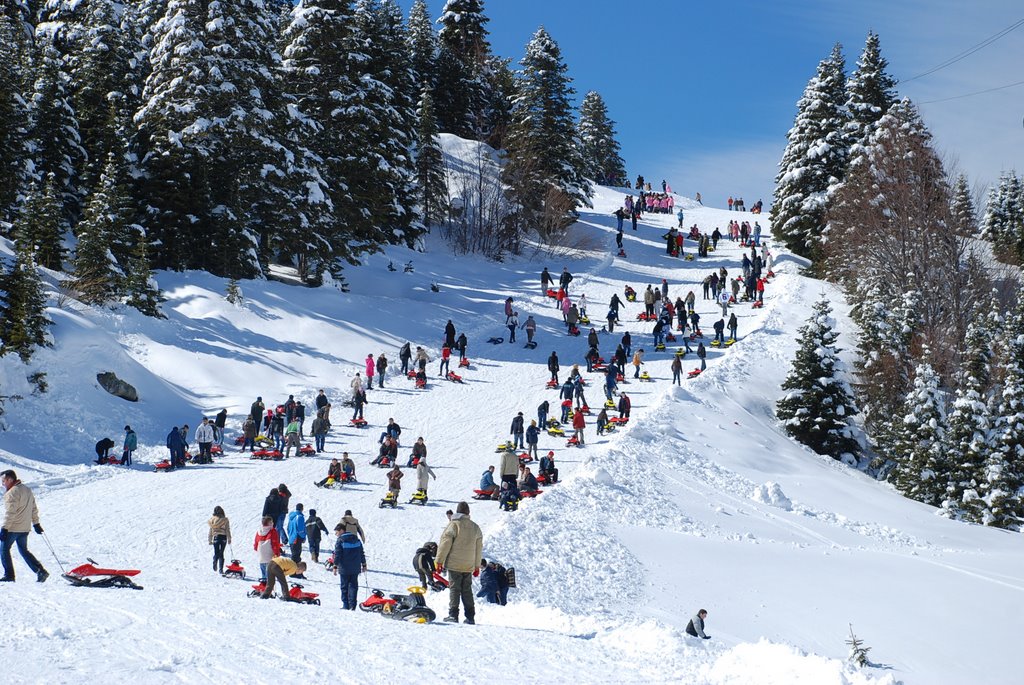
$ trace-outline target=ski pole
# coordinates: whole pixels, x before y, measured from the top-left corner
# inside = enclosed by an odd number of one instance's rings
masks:
[[[42,533],[41,535],[58,565],[60,568],[63,575],[66,571],[57,556],[53,547],[45,533]]]

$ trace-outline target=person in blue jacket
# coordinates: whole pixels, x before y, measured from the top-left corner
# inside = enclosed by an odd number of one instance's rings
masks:
[[[176,425],[168,435],[166,441],[166,445],[170,453],[170,469],[178,468],[184,466],[184,455],[186,446],[179,429]]]
[[[127,466],[131,466],[132,462],[132,454],[137,448],[137,435],[134,430],[131,429],[130,425],[125,425],[125,436],[123,444],[122,465]]]
[[[492,464],[487,470],[483,472],[480,480],[479,489],[482,491],[491,493],[492,495],[496,493],[498,489],[498,487],[493,478],[495,468]]]
[[[502,605],[507,604],[507,595],[509,587],[506,568],[493,560],[489,562],[481,559],[480,588],[476,596],[485,598],[487,602]]]
[[[301,560],[301,556],[302,548],[307,536],[306,529],[306,520],[303,512],[304,508],[302,503],[297,503],[294,510],[289,514],[287,522],[287,536],[290,543],[291,555],[291,559],[297,563]]]
[[[338,536],[334,552],[334,574],[340,576],[340,584],[343,606],[347,610],[355,610],[357,605],[358,581],[359,574],[367,570],[364,548],[357,535],[352,532],[345,532],[344,524],[338,524],[335,528],[335,532]]]
[[[531,421],[530,425],[526,430],[525,434],[527,449],[527,453],[535,459],[538,459],[538,445],[540,429],[535,421]]]

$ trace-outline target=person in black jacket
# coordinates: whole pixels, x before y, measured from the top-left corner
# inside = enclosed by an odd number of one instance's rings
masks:
[[[277,488],[273,488],[265,499],[262,516],[271,518],[276,523],[278,518],[284,510],[282,507],[283,500],[280,493]]]
[[[524,445],[524,421],[523,412],[520,411],[512,420],[510,430],[513,438],[514,448],[523,449]]]
[[[437,553],[438,548],[436,542],[428,542],[416,550],[413,561],[414,570],[418,573],[421,587],[426,590],[434,584],[433,575],[435,571],[435,564],[434,559]]]
[[[449,318],[444,330],[444,338],[445,344],[450,348],[455,348],[456,333],[456,329],[452,321]]]
[[[466,351],[468,343],[465,333],[461,333],[458,337],[455,343],[455,348],[459,353],[460,357],[460,361],[465,359],[466,355]]]
[[[410,343],[406,342],[400,349],[399,353],[399,357],[401,364],[401,374],[404,376],[408,374],[410,361],[412,356]]]
[[[685,628],[686,633],[694,637],[699,637],[703,639],[710,639],[710,637],[704,633],[704,620],[707,616],[708,612],[702,608],[689,622]]]
[[[567,296],[569,291],[568,288],[569,284],[573,279],[572,275],[565,266],[561,275],[559,281],[560,286],[564,291]]]
[[[704,371],[706,368],[706,350],[702,341],[698,346],[696,353],[701,362],[701,371]]]
[[[558,381],[559,361],[556,352],[553,351],[547,361],[548,369],[551,373],[551,379],[557,383]]]
[[[310,509],[309,514],[305,521],[306,527],[306,540],[308,545],[311,558],[314,563],[319,563],[319,555],[321,539],[321,534],[329,532],[322,520],[317,516],[316,509]]]
[[[97,457],[96,464],[107,464],[109,457],[109,452],[116,444],[111,438],[104,438],[97,442],[95,446]]]

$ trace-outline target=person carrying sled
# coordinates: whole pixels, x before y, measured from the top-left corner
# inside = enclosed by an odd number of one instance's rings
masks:
[[[345,532],[350,532],[356,534],[361,541],[365,543],[366,537],[362,528],[358,520],[352,514],[352,510],[346,510],[343,517],[338,525],[342,527]]]
[[[301,560],[302,548],[306,538],[306,520],[303,512],[304,508],[302,503],[297,503],[294,510],[288,515],[287,526],[287,533],[290,543],[291,559],[297,563]]]
[[[267,582],[267,569],[271,559],[280,555],[282,550],[279,536],[274,524],[274,519],[270,516],[264,515],[261,520],[261,525],[256,534],[253,549],[257,552],[261,575],[261,582]]]
[[[273,591],[275,587],[275,583],[280,584],[281,600],[286,601],[290,599],[287,576],[301,576],[307,568],[305,562],[296,562],[292,559],[276,555],[267,565],[267,577],[265,591],[259,596],[263,599],[268,599],[273,596]]]
[[[308,544],[310,555],[313,563],[319,563],[319,555],[322,533],[327,533],[328,529],[323,522],[317,515],[316,509],[310,509],[309,515],[306,519],[306,540]]]
[[[330,479],[334,479],[335,483],[338,483],[342,482],[342,470],[340,462],[337,458],[333,458],[330,463],[327,475],[324,479],[314,483],[316,487],[324,487]]]
[[[430,478],[436,479],[436,475],[426,462],[425,455],[419,462],[416,467],[417,485],[418,489],[422,491],[426,496]]]
[[[367,568],[364,546],[355,533],[348,532],[342,523],[335,527],[337,538],[334,551],[334,574],[340,576],[340,586],[343,605],[344,610],[355,610],[358,602],[358,578],[360,573],[366,572]]]
[[[134,430],[133,431],[129,424],[124,427],[125,433],[122,456],[122,465],[127,466],[131,466],[133,453],[137,448],[137,436]]]
[[[413,567],[419,577],[421,587],[425,590],[429,589],[434,583],[433,576],[436,569],[434,560],[438,550],[438,546],[436,542],[429,541],[416,550],[413,561]]]
[[[95,444],[95,450],[97,457],[96,464],[101,465],[108,463],[110,450],[114,448],[116,444],[111,438],[103,438]]]
[[[208,521],[209,532],[208,537],[210,545],[214,547],[213,562],[213,571],[223,573],[225,559],[224,552],[227,545],[231,544],[230,523],[221,506],[215,506],[211,517]]]
[[[478,525],[470,519],[470,509],[467,502],[463,501],[457,505],[456,512],[441,536],[436,559],[436,566],[439,570],[447,568],[450,582],[449,589],[449,613],[444,622],[458,623],[460,600],[464,614],[464,622],[471,625],[475,623],[475,605],[472,587],[472,578],[480,573],[479,563],[482,558],[482,532]]]
[[[700,609],[697,613],[688,623],[685,629],[686,633],[694,637],[699,637],[703,639],[710,639],[710,636],[706,635],[704,631],[705,622],[708,612],[704,609]]]
[[[5,470],[0,475],[0,481],[5,489],[4,502],[3,538],[0,553],[4,573],[0,582],[15,582],[15,577],[11,549],[16,545],[24,561],[36,576],[37,582],[45,582],[50,575],[27,547],[28,535],[31,528],[40,536],[44,532],[39,521],[39,511],[32,491],[18,479],[14,470]]]

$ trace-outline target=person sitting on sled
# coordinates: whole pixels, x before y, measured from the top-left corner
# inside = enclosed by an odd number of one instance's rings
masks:
[[[539,469],[539,473],[544,476],[547,483],[556,483],[558,479],[558,470],[555,465],[554,455],[554,451],[549,451],[545,456],[540,459]]]
[[[539,488],[538,483],[535,476],[532,473],[529,467],[525,467],[522,477],[518,483],[519,490],[529,492],[536,492]]]
[[[492,464],[482,475],[480,480],[479,489],[483,492],[491,494],[493,496],[497,493],[498,487],[494,480],[493,475],[495,468]]]
[[[328,481],[333,478],[336,484],[342,481],[342,468],[337,458],[332,459],[328,469],[328,474],[324,479],[314,484],[318,487],[322,487],[327,484]]]
[[[341,470],[348,480],[355,481],[355,470],[354,461],[349,456],[347,452],[343,452],[343,455],[341,463]]]
[[[381,445],[378,456],[369,464],[373,465],[379,465],[384,459],[388,460],[388,464],[393,465],[397,467],[397,461],[398,450],[397,443],[392,436],[387,436]]]

